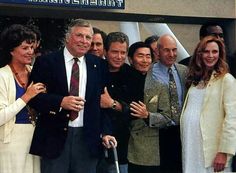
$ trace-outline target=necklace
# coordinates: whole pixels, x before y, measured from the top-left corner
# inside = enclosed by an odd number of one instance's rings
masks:
[[[17,80],[24,89],[26,89],[27,85],[27,83],[24,83],[21,79],[19,75],[16,71],[13,65],[9,65],[13,73]],[[28,69],[27,72],[29,72]],[[27,69],[27,68],[26,67],[26,69]],[[29,73],[28,74],[29,76]]]
[[[37,112],[32,108],[28,105],[26,105],[26,108],[28,112],[30,122],[31,122],[33,126],[35,126],[37,118]],[[13,65],[9,65],[13,73],[17,80],[24,89],[26,89],[27,85],[26,83],[22,82],[22,81],[19,75],[16,71]],[[28,73],[28,77],[30,73],[30,71],[27,67],[26,69]]]

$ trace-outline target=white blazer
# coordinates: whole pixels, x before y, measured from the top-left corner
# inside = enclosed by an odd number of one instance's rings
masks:
[[[206,88],[205,96],[203,102],[203,104],[200,116],[200,127],[203,140],[203,149],[205,161],[205,167],[211,166],[218,151],[219,152],[228,153],[228,159],[227,166],[230,158],[235,154],[236,150],[236,80],[231,74],[227,73],[222,77],[218,79],[215,79],[213,74]],[[186,107],[187,102],[189,94],[187,93],[182,112],[180,122],[181,134],[183,130],[182,121],[183,113]]]
[[[11,132],[14,127],[15,123],[15,118],[17,113],[26,106],[26,103],[20,98],[19,97],[16,101],[16,89],[14,77],[12,72],[9,66],[7,65],[4,67],[0,68],[0,142],[7,143],[11,142]]]

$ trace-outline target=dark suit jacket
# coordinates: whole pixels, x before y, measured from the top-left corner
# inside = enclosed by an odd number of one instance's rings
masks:
[[[31,80],[35,82],[41,82],[45,84],[47,88],[47,93],[43,94],[40,94],[33,99],[30,104],[40,113],[33,137],[30,153],[44,157],[51,158],[57,158],[63,149],[67,134],[69,115],[69,111],[65,110],[60,110],[60,104],[64,96],[69,96],[66,73],[63,51],[62,49],[61,51],[42,57],[37,58],[31,74]],[[98,155],[101,148],[101,142],[100,133],[109,133],[108,131],[104,132],[102,125],[104,120],[100,108],[100,96],[103,90],[105,81],[104,77],[106,76],[105,72],[106,66],[100,58],[87,54],[85,56],[87,68],[87,82],[85,100],[86,100],[84,108],[84,124],[83,129],[86,142],[92,155]]]

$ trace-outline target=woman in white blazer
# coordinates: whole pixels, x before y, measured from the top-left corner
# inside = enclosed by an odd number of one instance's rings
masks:
[[[183,173],[205,173],[225,171],[230,171],[230,163],[236,150],[236,96],[236,81],[233,76],[228,73],[228,67],[226,61],[226,57],[224,43],[220,40],[213,36],[207,36],[199,42],[192,57],[189,67],[189,70],[187,78],[187,88],[189,88],[182,111],[181,118],[181,131],[183,162]]]
[[[39,162],[39,158],[28,154],[34,129],[34,127],[31,122],[26,106],[29,100],[41,92],[45,92],[45,86],[41,83],[33,84],[32,82],[28,87],[28,82],[30,71],[29,63],[30,65],[34,52],[33,47],[35,36],[31,30],[21,25],[12,25],[7,28],[1,33],[0,42],[0,93],[0,173],[40,173]]]

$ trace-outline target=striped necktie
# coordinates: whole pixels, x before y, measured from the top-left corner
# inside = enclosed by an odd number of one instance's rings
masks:
[[[79,66],[77,62],[79,61],[78,58],[72,58],[74,59],[74,63],[73,63],[71,75],[70,86],[70,95],[74,96],[78,96],[79,92]],[[78,112],[76,111],[71,111],[70,114],[70,120],[72,120],[72,121],[76,119],[78,116]]]

